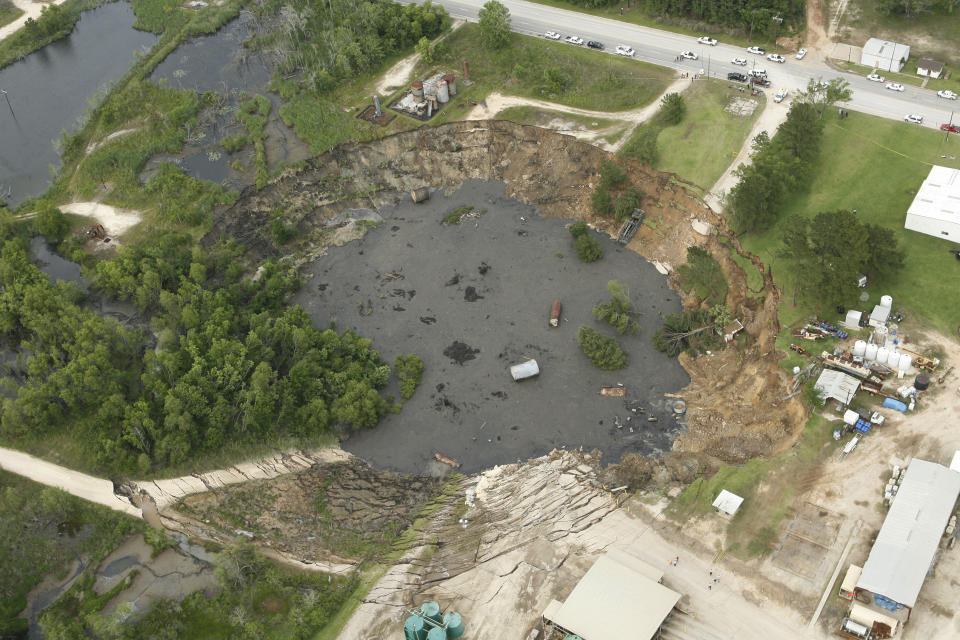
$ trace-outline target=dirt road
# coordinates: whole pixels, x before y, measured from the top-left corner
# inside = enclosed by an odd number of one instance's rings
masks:
[[[29,18],[38,19],[44,6],[62,4],[66,0],[52,0],[49,2],[38,2],[31,0],[12,0],[12,4],[25,12],[19,18],[8,24],[0,28],[0,41],[11,35],[22,27]]]
[[[375,87],[377,94],[383,96],[388,95],[400,87],[407,83],[414,68],[415,68],[421,57],[419,53],[414,53],[404,58],[391,67],[382,77]],[[453,22],[449,31],[435,40],[435,42],[439,42],[452,33],[467,21],[462,19],[458,19]]]

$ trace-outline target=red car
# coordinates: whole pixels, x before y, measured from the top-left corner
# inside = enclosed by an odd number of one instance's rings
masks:
[[[947,132],[952,133],[956,133],[960,134],[960,125],[955,125],[946,123],[941,125],[941,130]]]

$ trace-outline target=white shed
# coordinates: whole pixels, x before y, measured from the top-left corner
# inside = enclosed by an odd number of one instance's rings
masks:
[[[933,166],[917,193],[907,212],[904,228],[944,239],[960,243],[960,170],[939,166]]]
[[[732,516],[737,512],[743,501],[743,498],[724,489],[723,489],[713,503],[713,507],[717,510]]]
[[[861,60],[862,65],[889,72],[900,72],[909,56],[910,46],[874,38],[870,38],[862,49]]]

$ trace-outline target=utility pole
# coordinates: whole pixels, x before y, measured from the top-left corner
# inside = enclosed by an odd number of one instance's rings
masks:
[[[0,93],[1,95],[2,93],[5,98],[12,115],[15,119],[15,113],[10,102],[7,91],[0,89]]]

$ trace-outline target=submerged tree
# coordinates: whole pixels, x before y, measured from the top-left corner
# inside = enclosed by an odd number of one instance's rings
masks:
[[[607,287],[612,296],[609,301],[599,304],[593,308],[594,315],[600,320],[606,321],[617,330],[618,334],[625,334],[632,335],[638,333],[641,328],[636,319],[639,315],[630,302],[628,287],[615,280],[607,282]]]

